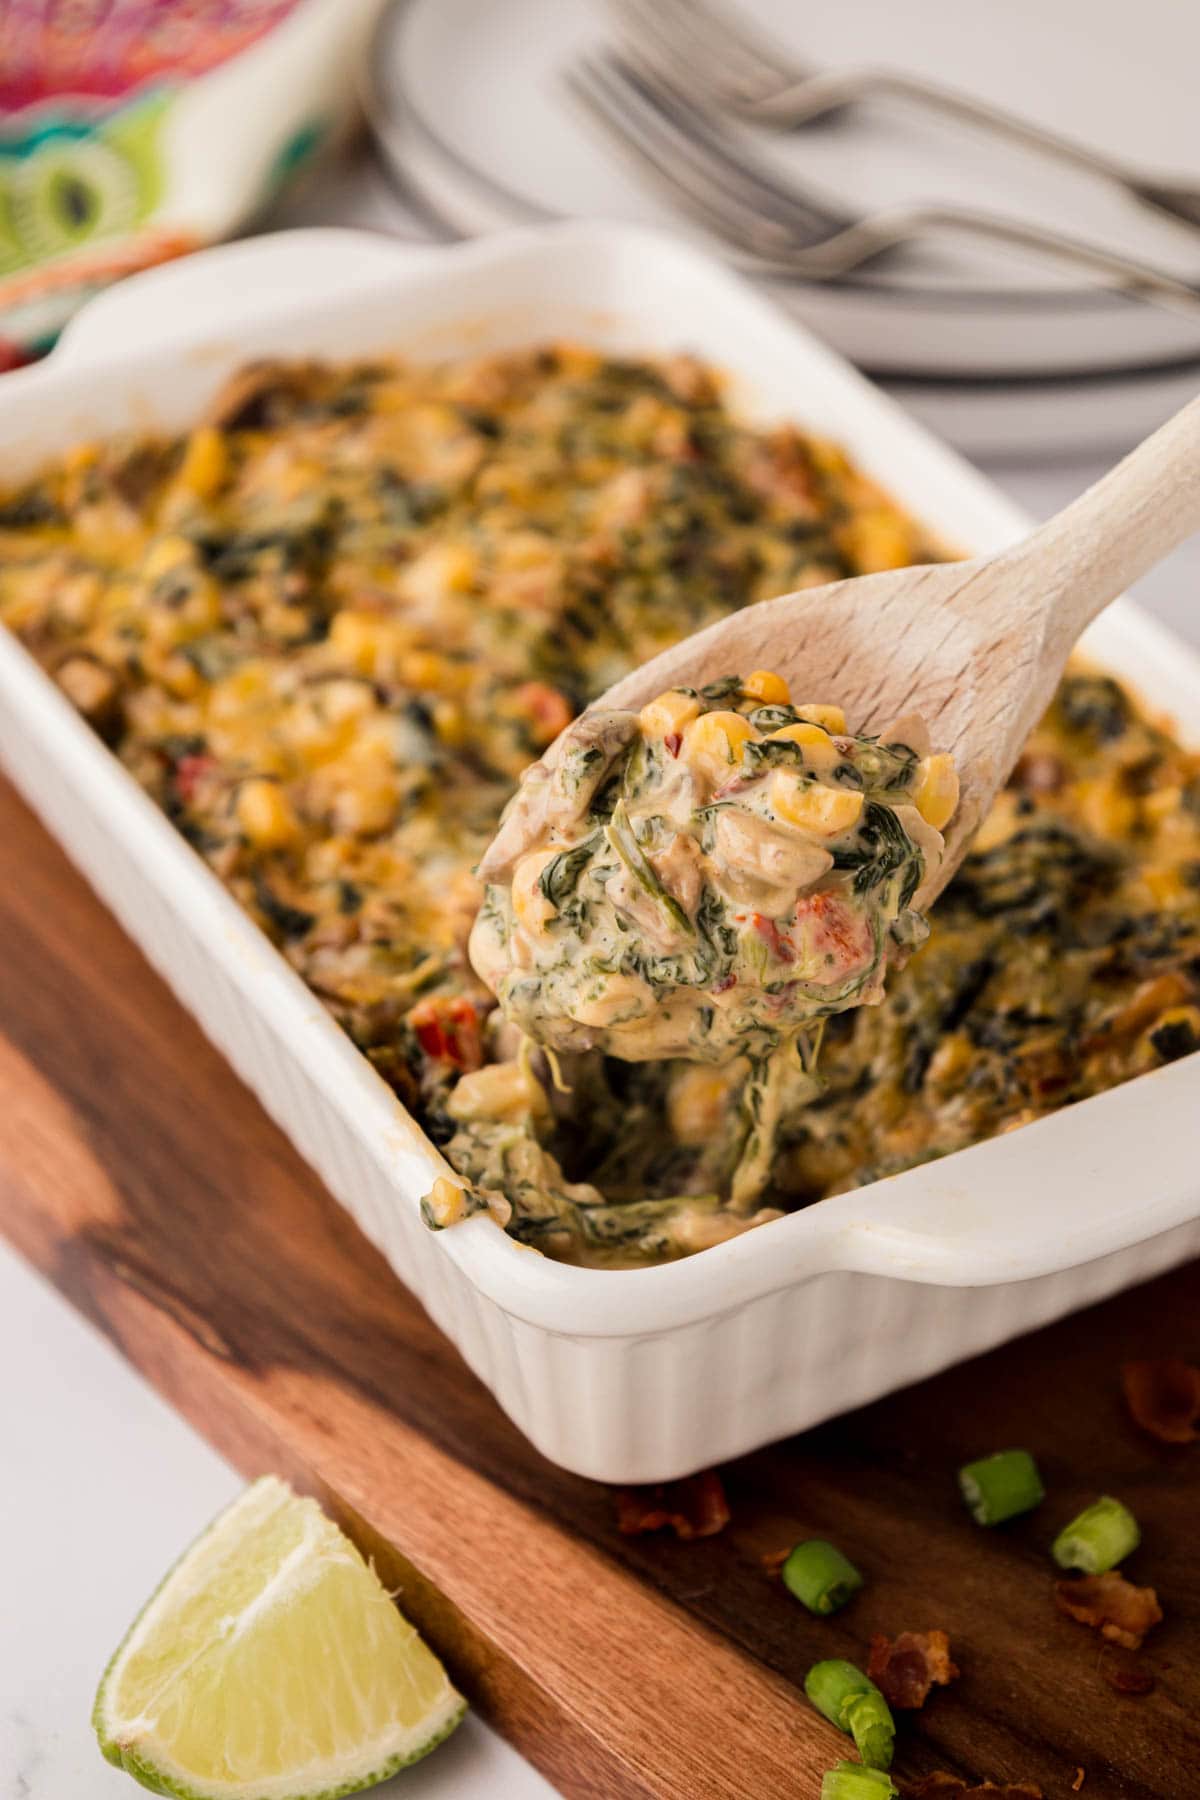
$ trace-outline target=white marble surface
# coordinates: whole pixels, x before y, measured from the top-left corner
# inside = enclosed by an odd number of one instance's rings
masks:
[[[88,1718],[96,1680],[130,1618],[179,1551],[238,1490],[239,1478],[128,1367],[106,1342],[8,1251],[0,1247],[0,1697],[0,1800],[118,1800],[135,1792],[125,1777],[101,1762]],[[437,1755],[376,1792],[400,1800],[538,1800],[553,1793],[544,1780],[473,1717]],[[1200,542],[1177,554],[1138,590],[1152,610],[1200,646]],[[1001,485],[1037,516],[1049,514],[1100,473],[1100,465],[1029,462],[991,470]],[[397,223],[394,203],[382,188],[357,176],[350,185],[335,181],[294,211],[295,223],[319,218],[380,226]]]
[[[240,1489],[241,1479],[141,1380],[98,1333],[0,1243],[0,1671],[0,1800],[129,1800],[141,1790],[101,1759],[89,1724],[97,1678],[132,1617],[180,1551]],[[482,1722],[470,1715],[454,1737],[427,1760],[373,1791],[382,1800],[551,1800],[554,1790]]]

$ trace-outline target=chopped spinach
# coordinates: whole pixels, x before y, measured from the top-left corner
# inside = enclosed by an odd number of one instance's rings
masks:
[[[262,871],[258,868],[253,875],[253,887],[256,904],[265,917],[284,939],[298,938],[306,934],[315,922],[315,914],[288,904],[275,894]]]
[[[538,883],[539,888],[544,897],[559,911],[574,893],[583,874],[600,842],[598,833],[579,844],[559,853],[542,870]]]
[[[924,858],[891,809],[874,801],[867,801],[856,841],[852,846],[833,849],[834,868],[855,870],[852,887],[862,896],[887,881],[901,869],[907,870],[900,891],[900,908],[908,907],[924,873]]]

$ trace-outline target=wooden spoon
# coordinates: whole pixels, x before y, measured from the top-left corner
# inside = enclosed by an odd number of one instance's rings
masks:
[[[731,615],[670,648],[619,681],[582,718],[607,709],[636,710],[662,690],[764,667],[787,679],[796,702],[838,703],[852,731],[871,734],[914,712],[924,720],[934,748],[952,753],[962,785],[958,810],[947,829],[945,858],[922,886],[917,902],[926,906],[948,882],[1054,692],[1074,643],[1087,624],[1132,582],[1200,527],[1200,399],[1192,402],[1071,505],[1012,548],[967,561],[912,567],[846,580],[762,602]],[[484,876],[510,861],[524,822],[514,816],[480,866]],[[556,761],[582,724],[577,720],[547,753]]]

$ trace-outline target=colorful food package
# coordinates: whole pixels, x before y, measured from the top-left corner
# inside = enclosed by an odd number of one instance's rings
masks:
[[[294,173],[345,132],[355,114],[355,58],[378,0],[0,0],[0,368],[45,352],[76,309],[94,292],[121,276],[230,235],[260,212]]]

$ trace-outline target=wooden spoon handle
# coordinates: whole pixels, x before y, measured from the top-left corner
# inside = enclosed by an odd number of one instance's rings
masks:
[[[1011,565],[1010,618],[1023,603],[1033,614],[1044,613],[1046,652],[1066,654],[1086,625],[1122,591],[1200,527],[1200,398],[1192,401],[1083,494],[1011,552],[1003,553],[998,562]]]

